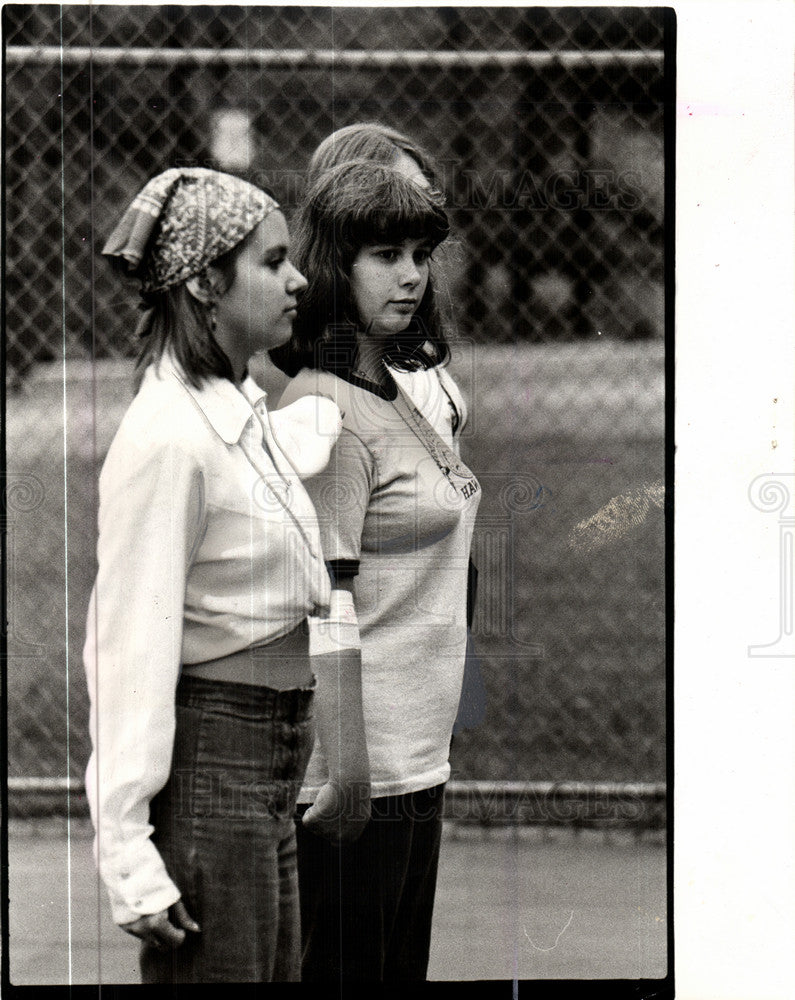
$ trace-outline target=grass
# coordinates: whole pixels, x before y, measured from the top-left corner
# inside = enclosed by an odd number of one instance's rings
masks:
[[[467,694],[469,724],[454,737],[453,777],[516,780],[663,780],[665,772],[664,530],[660,503],[643,503],[643,488],[663,480],[662,357],[659,345],[600,344],[528,347],[460,347],[454,370],[472,404],[471,422],[462,450],[484,487],[474,549],[480,575],[474,645],[477,667]],[[87,706],[81,656],[87,602],[95,571],[96,479],[104,452],[130,396],[127,365],[92,380],[90,368],[66,382],[67,429],[63,429],[64,382],[40,370],[20,395],[9,397],[7,418],[9,491],[9,774],[81,776],[88,756]],[[608,531],[573,534],[574,528],[623,495]],[[268,374],[274,393],[280,381]]]

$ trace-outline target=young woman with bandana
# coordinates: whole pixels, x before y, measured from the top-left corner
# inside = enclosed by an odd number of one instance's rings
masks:
[[[369,803],[369,771],[362,724],[360,675],[340,652],[334,623],[325,618],[332,598],[315,513],[300,478],[321,471],[340,430],[340,412],[329,399],[313,399],[270,415],[261,389],[246,374],[250,356],[287,342],[305,279],[289,261],[286,220],[270,195],[240,179],[203,168],[170,169],[149,182],[130,205],[103,251],[139,280],[145,313],[141,321],[140,385],[112,443],[99,480],[98,572],[89,607],[84,658],[91,705],[90,725],[93,748],[85,781],[96,835],[95,852],[117,924],[142,939],[141,968],[143,982],[259,982],[299,978],[300,954],[293,807],[312,748],[315,722],[332,759],[328,781],[306,823],[321,836],[345,841],[359,835]]]

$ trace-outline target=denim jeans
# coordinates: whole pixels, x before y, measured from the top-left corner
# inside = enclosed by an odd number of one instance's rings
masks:
[[[312,748],[314,734],[311,708],[313,689],[274,690],[262,687],[182,676],[177,688],[175,745],[169,782],[151,802],[150,815],[156,844],[190,914],[201,926],[201,934],[188,932],[182,946],[162,952],[144,944],[140,958],[143,983],[249,982],[296,981],[300,978],[300,942],[294,822],[295,801]]]
[[[298,806],[298,854],[303,946],[302,978],[303,982],[417,982],[426,980],[441,835],[444,785],[404,795],[375,798],[372,803],[372,816],[357,842],[336,846],[307,831],[299,820],[308,807]]]

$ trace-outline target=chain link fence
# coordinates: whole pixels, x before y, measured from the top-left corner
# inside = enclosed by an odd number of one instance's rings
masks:
[[[454,738],[454,778],[659,782],[665,774],[662,479],[664,13],[659,9],[211,7],[11,4],[3,8],[5,55],[5,305],[9,456],[5,513],[9,552],[9,775],[80,777],[87,757],[86,704],[80,656],[87,598],[94,572],[96,475],[128,393],[135,305],[98,253],[123,207],[150,176],[175,164],[218,165],[272,188],[289,213],[302,194],[305,166],[316,144],[332,130],[355,121],[377,120],[413,135],[440,163],[456,236],[441,265],[459,356],[457,373],[473,399],[468,458],[491,489],[476,542],[482,585],[470,682],[470,720]],[[609,544],[587,519],[613,502],[632,530]],[[585,523],[594,544],[570,532]]]

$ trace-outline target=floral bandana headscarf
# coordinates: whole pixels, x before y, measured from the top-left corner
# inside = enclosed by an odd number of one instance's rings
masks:
[[[103,248],[103,254],[118,260],[128,273],[141,279],[141,291],[144,296],[165,290],[203,272],[210,263],[235,246],[271,212],[279,207],[277,202],[262,190],[235,176],[204,168],[171,168],[149,181],[134,199]]]

